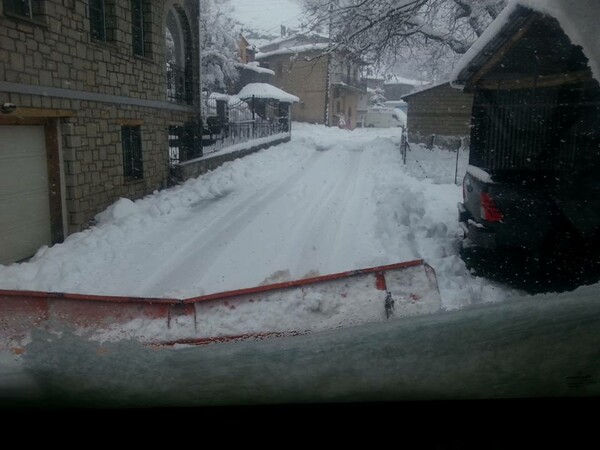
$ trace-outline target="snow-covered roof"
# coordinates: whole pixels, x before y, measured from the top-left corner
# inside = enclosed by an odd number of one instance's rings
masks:
[[[252,39],[248,39],[251,49],[252,48],[257,51],[261,47],[268,44],[270,41],[269,39],[259,38],[250,38]]]
[[[600,2],[596,0],[512,0],[509,4],[464,55],[452,72],[451,78],[453,86],[460,87],[467,75],[467,69],[478,55],[486,50],[495,37],[511,24],[511,19],[520,6],[548,15],[557,19],[561,27],[573,44],[581,46],[584,54],[589,59],[589,65],[595,78],[600,80],[600,41],[597,30],[598,26],[597,22],[600,15]]]
[[[258,60],[275,55],[288,54],[294,54],[306,52],[311,51],[321,51],[327,49],[330,45],[327,43],[318,43],[316,44],[308,44],[286,48],[284,48],[268,52],[262,53],[258,52],[254,58]]]
[[[253,97],[267,99],[275,99],[285,103],[295,103],[299,102],[299,98],[296,96],[288,93],[276,87],[266,83],[250,83],[242,88],[242,90],[236,95],[242,99],[248,99]]]
[[[299,33],[291,34],[274,39],[269,41],[262,44],[261,47],[267,47],[275,45],[279,45],[286,42],[301,39],[305,39],[305,40],[309,39],[328,40],[329,36],[321,33],[315,32],[311,32],[309,33]]]
[[[230,96],[224,93],[212,92],[209,97],[209,99],[220,101],[228,101],[230,98]]]
[[[405,99],[414,95],[442,86],[449,83],[449,80],[445,80],[443,81],[430,84],[418,89],[416,89],[405,95],[401,96],[401,99]]]
[[[253,71],[257,73],[273,75],[276,73],[273,70],[261,67],[260,67],[258,62],[251,62],[249,63],[243,64],[241,63],[237,64],[237,67]]]
[[[415,86],[421,86],[426,85],[430,83],[429,81],[424,81],[411,79],[399,76],[393,75],[393,76],[385,80],[384,83],[385,85],[400,84],[405,84]]]

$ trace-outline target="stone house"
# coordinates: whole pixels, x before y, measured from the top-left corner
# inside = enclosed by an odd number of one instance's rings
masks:
[[[326,50],[329,45],[328,38],[318,35],[295,34],[272,42],[260,48],[261,52],[256,54],[256,58],[263,66],[275,71],[274,85],[300,98],[300,102],[292,106],[292,115],[296,121],[324,124],[331,126],[338,126],[342,117],[347,127],[352,128],[356,124],[358,96],[366,91],[361,81],[360,72],[365,63],[353,53],[341,50],[327,54]],[[328,71],[329,73],[329,90],[328,87]]]
[[[473,100],[473,94],[465,93],[451,87],[449,82],[442,82],[402,96],[402,99],[408,103],[407,118],[407,126],[409,141],[416,143],[424,143],[428,145],[438,145],[445,148],[456,149],[465,144],[470,134],[470,125]]]
[[[169,133],[180,133],[195,126],[199,118],[198,35],[198,2],[190,0],[133,0],[126,2],[111,0],[72,0],[16,1],[0,0],[0,263],[10,263],[30,256],[42,245],[60,242],[68,235],[88,227],[97,213],[121,197],[137,198],[166,186],[169,176]],[[189,132],[186,139],[181,140],[187,154],[192,156],[199,153],[198,140]]]

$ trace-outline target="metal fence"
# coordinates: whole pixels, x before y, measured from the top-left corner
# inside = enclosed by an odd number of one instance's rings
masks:
[[[205,155],[215,153],[232,146],[243,143],[290,131],[289,104],[270,99],[250,99],[246,101],[238,99],[229,100],[226,95],[219,98],[209,98],[203,106],[202,128],[197,122],[190,122],[180,126],[170,126],[168,130],[169,156],[169,162],[171,166]]]
[[[209,99],[204,109],[205,125],[202,135],[203,155],[217,152],[227,147],[281,133],[289,133],[289,105],[270,99],[254,99],[242,100],[215,100]]]

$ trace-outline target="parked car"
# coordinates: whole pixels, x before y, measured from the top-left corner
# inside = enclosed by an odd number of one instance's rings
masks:
[[[600,85],[591,72],[596,53],[589,51],[585,54],[558,26],[555,19],[524,7],[514,6],[507,10],[508,19],[489,38],[481,50],[462,62],[454,75],[454,84],[474,94],[472,113],[469,164],[463,183],[463,202],[458,204],[459,223],[468,247],[491,249],[525,250],[525,256],[544,262],[549,255],[562,254],[575,257],[582,253],[595,254],[600,240],[600,134],[597,127],[600,120]],[[536,25],[524,37],[516,31],[527,21]],[[511,38],[519,42],[506,51],[503,47]],[[554,44],[551,52],[546,45],[551,39]],[[595,36],[588,39],[596,43]]]
[[[377,127],[381,128],[398,127],[406,128],[406,115],[401,111],[395,108],[378,108],[376,109],[371,109],[366,112],[363,121],[363,127]]]

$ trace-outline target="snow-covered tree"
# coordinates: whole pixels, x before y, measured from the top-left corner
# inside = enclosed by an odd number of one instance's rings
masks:
[[[239,62],[237,40],[238,32],[233,20],[227,14],[229,7],[229,0],[200,0],[201,22],[201,31],[202,79],[203,89],[210,92],[217,91],[224,92],[231,82],[237,80],[238,74],[235,64]]]
[[[404,60],[415,57],[425,64],[452,64],[457,55],[464,54],[476,39],[505,6],[507,0],[303,0],[311,26],[331,29],[332,39],[337,45],[343,45],[355,49],[358,53],[379,63],[400,59]]]
[[[370,92],[369,102],[369,106],[374,107],[383,106],[386,100],[385,96],[385,92],[381,87],[377,87],[373,89],[372,88],[372,92]]]

